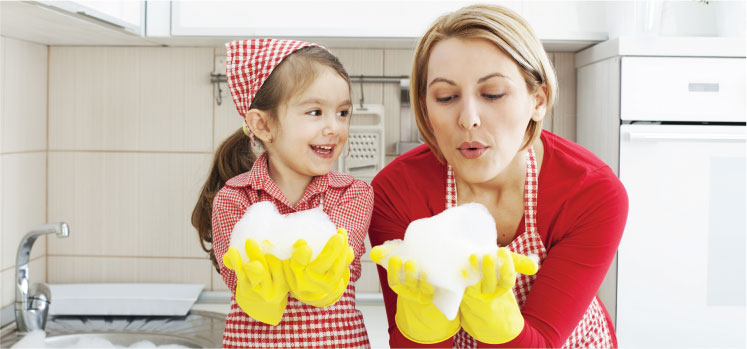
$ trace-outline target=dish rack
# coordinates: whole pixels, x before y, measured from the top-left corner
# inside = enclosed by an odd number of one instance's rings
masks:
[[[338,159],[338,167],[339,171],[349,174],[353,177],[370,183],[374,176],[383,168],[385,163],[384,114],[384,106],[376,104],[354,105],[349,133],[348,143]]]

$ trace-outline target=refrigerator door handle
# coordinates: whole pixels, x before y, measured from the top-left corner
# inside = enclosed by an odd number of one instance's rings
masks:
[[[657,141],[680,140],[725,141],[744,141],[747,139],[747,135],[743,134],[715,133],[660,133],[638,132],[631,132],[629,135],[629,141]]]

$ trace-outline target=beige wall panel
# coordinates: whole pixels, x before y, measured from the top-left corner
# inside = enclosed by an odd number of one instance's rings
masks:
[[[574,63],[574,53],[561,52],[553,53],[553,63],[558,77],[559,91],[556,107],[552,116],[553,122],[552,126],[553,132],[572,141],[576,141],[576,71]]]
[[[47,144],[47,61],[48,51],[46,46],[4,37],[0,37],[0,48],[2,52],[0,63],[0,80],[2,84],[0,102],[0,152],[5,153],[13,152],[46,150]]]
[[[213,269],[212,270],[211,274],[212,284],[212,290],[215,291],[227,291],[229,290],[227,286],[225,284],[220,274]]]
[[[362,261],[362,273],[360,279],[357,280],[356,285],[356,293],[376,293],[381,292],[380,284],[378,276],[376,264],[371,261]]]
[[[396,145],[400,140],[417,139],[417,132],[414,120],[410,114],[406,115],[401,115],[401,97],[400,86],[393,84],[384,84],[384,102],[386,110],[387,119],[386,126],[386,153],[392,155],[396,155]],[[408,49],[386,49],[384,52],[384,75],[389,76],[409,76],[411,72],[414,50]],[[409,125],[410,133],[403,138],[401,131],[403,122]],[[415,137],[413,138],[413,127],[415,130]],[[406,118],[403,121],[402,117]]]
[[[61,256],[49,255],[49,282],[54,284],[61,283],[198,283],[210,288],[210,274],[209,261],[201,259],[165,258],[141,258],[69,256]]]
[[[49,98],[50,114],[50,148],[57,150],[135,150],[158,151],[210,151],[212,138],[212,108],[211,89],[208,74],[213,68],[213,49],[209,48],[82,47],[52,47],[50,55],[50,94]]]
[[[339,58],[347,72],[351,77],[357,75],[373,75],[378,76],[383,74],[383,49],[340,49],[330,48],[331,52]],[[383,102],[382,89],[383,84],[377,83],[364,83],[363,88],[364,104],[380,104]],[[352,102],[359,105],[361,96],[361,87],[359,83],[353,83],[352,87],[353,91],[353,98]]]
[[[46,223],[46,152],[32,152],[28,153],[6,154],[0,156],[2,163],[2,170],[0,178],[2,189],[2,199],[0,203],[2,210],[2,220],[0,224],[2,236],[2,270],[15,266],[15,260],[18,247],[22,238],[32,227]],[[31,252],[31,257],[36,258],[46,253],[46,239],[42,237],[36,240]]]
[[[210,161],[210,154],[66,152],[50,152],[50,175],[49,214],[51,221],[64,220],[70,224],[71,233],[69,238],[50,240],[49,253],[58,255],[133,256],[207,257],[200,247],[197,234],[190,222],[192,211]]]

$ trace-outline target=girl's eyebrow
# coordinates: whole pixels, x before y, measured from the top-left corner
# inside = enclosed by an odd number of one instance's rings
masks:
[[[307,99],[299,102],[299,105],[307,105],[312,104],[319,105],[323,105],[325,104],[325,100],[317,98],[312,97],[312,98]],[[338,104],[340,105],[337,106],[343,106],[352,105],[352,103],[350,99],[348,99]]]
[[[351,106],[352,104],[351,100],[347,99],[349,100],[346,100],[340,103],[338,107],[347,106]]]

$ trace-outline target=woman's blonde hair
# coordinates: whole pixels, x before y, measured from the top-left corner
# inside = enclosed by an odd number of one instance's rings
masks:
[[[450,38],[488,40],[514,60],[523,76],[528,90],[532,93],[545,84],[547,97],[545,116],[549,115],[557,97],[557,79],[551,63],[542,45],[527,22],[512,10],[496,5],[471,5],[439,17],[420,40],[415,53],[411,77],[411,101],[417,124],[423,138],[440,161],[444,161],[429,123],[425,103],[425,97],[427,90],[427,69],[431,52],[438,43]],[[526,133],[526,140],[521,149],[528,147],[540,135],[542,128],[542,121],[530,120]]]

